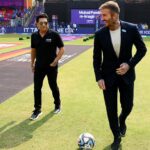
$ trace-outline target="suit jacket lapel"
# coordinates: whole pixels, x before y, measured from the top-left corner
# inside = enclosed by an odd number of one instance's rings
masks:
[[[121,26],[121,37],[120,50],[119,59],[121,57],[122,53],[125,48],[125,45],[126,41],[125,43],[127,32],[126,28],[123,22],[121,21],[120,20]]]

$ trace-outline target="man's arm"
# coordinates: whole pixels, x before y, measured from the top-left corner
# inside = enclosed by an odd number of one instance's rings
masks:
[[[134,27],[132,35],[133,34],[134,35],[134,39],[133,44],[134,44],[136,48],[136,52],[134,56],[132,57],[128,63],[128,65],[132,68],[134,68],[139,61],[143,58],[146,53],[147,50],[142,38],[137,28],[138,27]]]
[[[36,53],[36,49],[35,48],[31,48],[31,68],[33,73],[35,68],[35,63]]]
[[[128,61],[130,62],[125,63],[127,62],[123,62],[120,66],[120,67],[116,69],[116,73],[119,75],[123,75],[127,73],[130,68],[134,68],[139,61],[143,58],[147,50],[142,38],[136,26],[133,26],[133,30],[132,32],[134,33],[132,33],[134,37],[133,43],[136,47],[136,52],[134,56]]]
[[[96,33],[95,35],[94,42],[93,58],[93,65],[95,74],[96,80],[100,89],[105,90],[106,88],[104,79],[102,77],[101,70],[102,58],[102,54],[100,42],[98,37]]]
[[[59,48],[59,51],[56,58],[54,60],[50,65],[51,67],[55,67],[58,63],[58,62],[61,58],[64,53],[64,47],[60,47],[62,48]]]
[[[99,39],[97,34],[95,34],[94,43],[93,58],[93,65],[95,74],[96,80],[97,81],[101,79],[102,79],[101,70],[102,56],[101,47]]]

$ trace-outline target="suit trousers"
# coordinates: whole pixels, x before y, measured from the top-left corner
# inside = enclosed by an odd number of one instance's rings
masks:
[[[107,113],[108,118],[110,127],[115,138],[119,136],[120,136],[120,129],[119,129],[121,124],[125,124],[125,121],[128,116],[130,113],[132,109],[133,105],[134,86],[134,82],[131,84],[127,84],[126,81],[125,83],[121,77],[118,77],[116,81],[109,87],[110,86],[106,86],[106,90],[103,91],[104,97]],[[118,117],[118,108],[117,104],[118,90],[120,94],[120,101],[122,110],[121,111],[120,117]]]
[[[59,89],[57,83],[57,79],[58,69],[55,67],[54,67],[36,68],[38,67],[35,68],[34,77],[34,104],[35,110],[41,110],[42,100],[41,102],[42,93],[41,91],[43,83],[44,77],[47,76],[50,89],[51,89],[54,100],[55,108],[59,108],[60,106],[60,94]]]

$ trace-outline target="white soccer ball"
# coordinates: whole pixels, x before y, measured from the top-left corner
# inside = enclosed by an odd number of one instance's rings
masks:
[[[79,136],[78,141],[78,145],[80,149],[91,150],[93,148],[94,148],[95,143],[95,139],[93,135],[89,133],[83,133]]]

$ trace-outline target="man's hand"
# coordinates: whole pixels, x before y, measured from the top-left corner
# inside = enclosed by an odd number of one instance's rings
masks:
[[[105,81],[102,79],[98,81],[98,85],[100,89],[105,90],[106,90]]]
[[[62,48],[59,48],[59,51],[56,58],[54,60],[50,65],[51,67],[55,67],[58,63],[58,62],[61,58],[64,53],[64,47],[60,47]]]
[[[127,63],[122,63],[119,68],[116,69],[116,73],[119,75],[123,75],[126,74],[130,67]]]
[[[51,67],[55,67],[58,63],[59,62],[55,59],[50,65]]]

